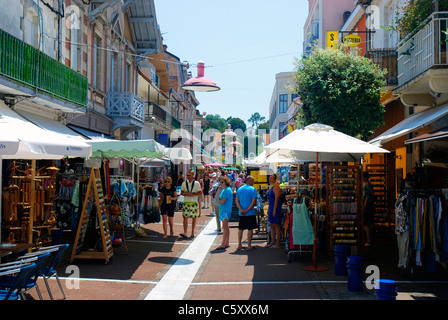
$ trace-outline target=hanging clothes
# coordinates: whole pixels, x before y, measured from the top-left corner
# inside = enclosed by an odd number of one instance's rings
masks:
[[[410,246],[417,266],[424,266],[425,272],[433,272],[436,270],[435,266],[435,261],[445,266],[448,258],[448,237],[447,196],[441,192],[436,190],[412,190],[407,193],[407,198],[402,209],[397,199],[396,215],[397,219],[396,227],[397,239],[403,229],[403,225],[400,217],[403,210],[407,212],[409,220]]]
[[[293,244],[298,245],[312,245],[314,240],[314,230],[308,215],[308,210],[307,206],[305,202],[305,198],[302,198],[302,203],[294,203],[293,208],[293,221],[292,230],[293,240]]]
[[[395,206],[395,232],[397,237],[398,255],[398,268],[407,268],[409,263],[409,215],[407,211],[407,200],[408,198],[406,194],[399,194],[396,201]]]

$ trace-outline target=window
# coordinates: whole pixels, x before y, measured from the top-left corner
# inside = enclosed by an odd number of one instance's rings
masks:
[[[103,51],[101,48],[102,42],[100,38],[96,36],[94,38],[94,72],[93,79],[94,87],[97,89],[103,89],[101,88],[102,80],[101,82],[102,68],[102,61]]]
[[[281,94],[279,97],[279,113],[286,113],[288,108],[288,95],[286,94]]]
[[[119,64],[120,60],[118,54],[114,52],[113,54],[112,52],[111,69],[111,91],[114,92],[119,92],[120,90],[120,68]]]
[[[132,80],[131,69],[131,65],[128,63],[126,63],[126,71],[125,86],[126,84],[125,92],[132,92]]]

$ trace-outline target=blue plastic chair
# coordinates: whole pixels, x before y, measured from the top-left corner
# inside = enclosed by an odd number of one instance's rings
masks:
[[[26,299],[26,298],[24,294],[29,290],[33,288],[36,288],[36,290],[41,301],[42,300],[43,300],[37,281],[38,278],[41,274],[42,270],[45,266],[47,260],[51,253],[49,252],[43,252],[39,253],[36,253],[35,256],[37,259],[35,263],[36,267],[29,280],[25,287],[23,289],[23,298]]]
[[[36,263],[36,267],[34,270],[34,275],[38,271],[37,268],[38,256],[32,256],[26,255],[28,256],[22,256],[18,258],[18,260],[8,263],[0,264],[0,270],[4,270],[5,272],[8,270],[21,267],[32,263]],[[5,288],[10,288],[14,286],[15,280],[15,276],[3,274],[0,278],[0,287]],[[18,293],[22,296],[20,297],[25,300],[27,298],[23,294],[23,289]],[[27,285],[24,287],[28,287],[28,283]],[[29,286],[30,289],[33,286]],[[31,283],[31,278],[29,280]],[[40,264],[43,265],[43,263]]]
[[[50,261],[48,265],[42,268],[40,274],[43,278],[50,296],[51,300],[54,300],[47,280],[54,275],[58,283],[60,289],[63,295],[64,299],[66,299],[66,297],[59,279],[57,272],[57,268],[65,252],[69,245],[67,244],[63,244],[61,245],[41,248],[40,251],[45,251],[45,249],[49,249],[58,248],[52,255],[49,259]]]
[[[0,300],[18,300],[21,296],[21,292],[25,287],[36,268],[35,262],[30,264],[25,264],[3,268],[4,269],[0,274],[4,277],[9,277],[13,280],[10,287],[6,290],[0,290]],[[5,269],[9,268],[9,270],[5,270]]]

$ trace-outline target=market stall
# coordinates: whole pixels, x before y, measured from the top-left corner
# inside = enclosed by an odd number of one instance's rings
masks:
[[[80,140],[55,132],[51,132],[43,129],[26,120],[14,111],[7,107],[0,100],[0,176],[3,171],[2,164],[4,159],[14,160],[19,159],[22,165],[18,165],[15,161],[9,161],[9,177],[0,177],[8,185],[2,185],[2,192],[6,192],[0,198],[4,202],[2,206],[2,225],[8,233],[9,242],[21,241],[33,245],[35,241],[34,233],[39,234],[45,230],[48,234],[55,230],[54,221],[54,214],[52,210],[52,202],[54,198],[54,177],[56,169],[49,166],[41,168],[37,165],[37,160],[60,160],[65,158],[90,157],[92,150],[91,146]],[[0,241],[5,239],[0,230]]]
[[[96,183],[88,183],[91,188],[87,191],[81,213],[71,259],[90,257],[94,259],[104,259],[107,263],[113,255],[112,245],[125,244],[126,239],[125,232],[125,227],[137,228],[140,222],[139,217],[148,207],[142,200],[146,200],[147,195],[154,197],[154,192],[148,192],[150,186],[140,180],[140,166],[145,167],[157,158],[181,161],[187,161],[191,159],[191,155],[187,149],[181,148],[166,148],[150,138],[149,140],[118,140],[90,141],[86,142],[92,146],[92,157],[105,161],[103,178],[105,189],[102,185],[98,167],[94,167],[95,177],[90,176],[90,180]],[[89,250],[98,250],[98,248],[93,248],[86,245],[84,240],[89,224],[104,226],[98,234],[103,243],[101,254],[88,254]],[[109,175],[108,164],[110,160],[118,161],[122,159],[133,163],[133,171],[130,176],[118,175]],[[108,219],[106,222],[103,215],[104,213]],[[94,211],[98,214],[89,214]],[[109,190],[107,194],[103,189]],[[94,246],[99,242],[93,242]],[[106,242],[110,239],[112,243]],[[134,171],[135,165],[137,174]],[[90,206],[86,205],[88,201]]]
[[[365,153],[389,153],[389,151],[372,145],[363,141],[334,130],[331,126],[317,123],[306,126],[304,129],[295,130],[282,139],[270,144],[266,148],[267,157],[279,153],[286,157],[299,161],[315,162],[316,166],[324,162],[357,162]],[[305,267],[306,270],[315,271],[326,270],[326,268],[317,266],[317,222],[318,192],[314,192],[315,200],[314,206],[315,208],[314,221],[313,266]],[[356,218],[359,222],[362,216],[362,213],[358,205]],[[315,179],[315,190],[319,190],[318,179]]]

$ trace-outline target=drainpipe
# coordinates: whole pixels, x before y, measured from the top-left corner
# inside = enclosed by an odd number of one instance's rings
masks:
[[[58,61],[61,62],[62,62],[63,57],[62,56],[62,25],[63,7],[63,0],[59,0],[58,8],[59,12],[58,19]]]

